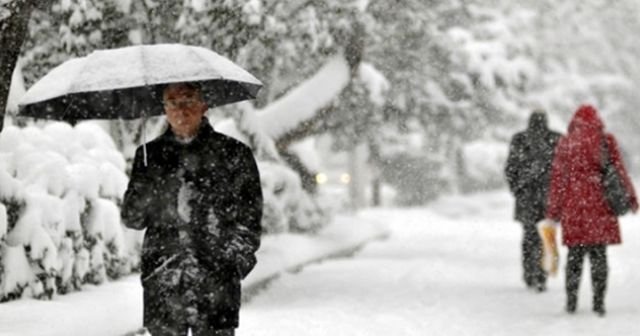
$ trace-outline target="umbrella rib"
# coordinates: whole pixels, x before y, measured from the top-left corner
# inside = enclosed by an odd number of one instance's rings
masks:
[[[74,77],[74,79],[77,78],[77,74],[81,74],[85,73],[85,70],[88,66],[89,61],[89,57],[93,52],[91,54],[84,56],[85,60],[84,63],[81,68]],[[70,81],[69,86],[69,90],[68,88],[67,93],[75,93],[76,91],[76,86],[74,82],[72,81]]]
[[[69,102],[70,103],[66,104],[65,110],[63,113],[63,119],[66,119],[66,117],[70,108],[73,104],[73,103],[76,99],[74,95],[73,94],[69,94]],[[95,52],[95,51],[88,55],[84,56],[85,60],[84,64],[82,64],[81,70],[77,74],[81,74],[85,73],[85,70],[88,66],[89,60],[89,56]],[[75,93],[76,91],[75,83],[71,80],[69,84],[69,89],[66,91],[69,93]],[[74,76],[74,80],[76,76]]]
[[[146,143],[147,143],[146,134],[146,130],[145,126],[146,122],[146,114],[143,107],[141,110],[142,119],[141,122],[141,129],[143,140],[143,148],[144,164],[145,168],[148,165]],[[143,76],[144,86],[148,88],[149,82],[147,77],[146,62],[145,52],[146,48],[142,47],[140,49],[141,65],[143,72]],[[138,108],[136,103],[134,98],[133,106]]]
[[[189,48],[190,53],[195,54],[197,58],[201,61],[206,65],[210,65],[211,64],[208,59],[207,59],[199,53],[194,50],[192,46],[191,48]],[[219,76],[218,80],[220,80],[225,79],[218,73],[217,75]]]
[[[196,51],[193,48],[195,47],[192,47],[189,49],[191,53],[196,55],[196,57],[200,60],[206,65],[210,65],[211,63],[209,59],[208,59],[200,53]],[[246,90],[249,91],[245,85],[246,84],[251,84],[240,80],[233,80]],[[218,78],[212,80],[227,81],[231,81],[231,79],[227,78],[226,78],[219,73],[217,74]],[[214,106],[209,106],[212,107]]]
[[[235,82],[245,90],[253,97],[253,91],[252,87],[256,85],[260,85],[260,81],[256,78],[249,74],[255,80],[259,82],[257,83],[249,81],[253,79],[247,77],[246,80],[238,78],[229,78],[225,77],[218,72],[218,76],[217,80],[228,82]],[[211,65],[211,61],[203,55],[192,48],[202,48],[200,47],[191,47],[190,51],[194,54],[207,65]],[[233,62],[229,59],[228,59],[221,55],[218,55],[224,59],[225,59],[233,64]]]
[[[140,55],[143,78],[144,86],[148,86],[149,85],[149,81],[147,76],[146,61],[145,51],[146,49],[145,47],[141,47],[140,50]]]

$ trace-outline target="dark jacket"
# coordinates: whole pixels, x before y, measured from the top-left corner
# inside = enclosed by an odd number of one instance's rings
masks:
[[[145,290],[145,320],[153,314],[154,296],[164,295],[164,291],[176,291],[163,280],[173,269],[183,267],[185,259],[194,260],[198,271],[197,286],[204,302],[207,321],[217,329],[237,327],[240,302],[240,280],[248,274],[256,263],[255,253],[259,246],[261,230],[262,198],[259,174],[251,150],[240,142],[214,131],[205,118],[195,139],[188,144],[178,143],[170,129],[156,139],[147,144],[147,166],[143,165],[143,147],[137,148],[129,183],[122,206],[122,219],[126,226],[133,229],[146,229],[142,254],[142,283]]]
[[[578,109],[570,123],[567,135],[561,138],[558,144],[553,164],[551,179],[551,187],[548,200],[547,217],[560,222],[562,227],[563,243],[568,246],[585,245],[617,244],[621,242],[621,235],[617,217],[609,206],[604,196],[604,189],[602,182],[603,141],[606,141],[612,163],[622,178],[625,187],[631,197],[632,209],[637,210],[638,206],[637,199],[632,182],[628,175],[624,166],[618,145],[613,135],[604,132],[604,125],[593,107],[586,105]]]
[[[516,198],[515,219],[527,225],[532,225],[543,219],[545,215],[546,199],[549,186],[550,173],[554,150],[560,134],[548,129],[545,114],[534,112],[530,118],[528,127],[525,131],[515,134],[511,142],[505,171],[506,177],[510,190]]]

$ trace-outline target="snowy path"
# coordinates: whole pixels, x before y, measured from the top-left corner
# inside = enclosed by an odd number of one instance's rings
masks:
[[[138,329],[142,323],[142,289],[140,285],[139,275],[132,275],[125,278],[98,286],[87,286],[81,291],[55,297],[53,301],[43,301],[30,299],[18,300],[0,304],[0,336],[78,336],[82,335],[99,336],[120,336]],[[258,262],[257,266],[243,282],[244,295],[259,291],[270,279],[276,279],[278,274],[291,269],[299,269],[308,263],[351,253],[371,240],[384,238],[387,234],[385,226],[349,216],[335,216],[332,223],[315,235],[289,234],[270,235],[262,238],[260,249],[257,254]]]
[[[506,335],[640,335],[636,322],[640,316],[640,220],[637,216],[622,218],[624,245],[609,248],[610,275],[607,302],[608,314],[606,318],[598,318],[591,311],[588,266],[583,274],[578,311],[574,317],[564,313],[563,269],[558,277],[549,279],[549,291],[539,294],[525,290],[521,278],[519,259],[521,230],[511,219],[512,201],[506,191],[469,197],[444,199],[426,209],[402,210],[370,210],[362,215],[388,222],[393,233],[389,240],[370,244],[353,259],[334,260],[306,268],[300,273],[284,276],[242,308],[239,336],[293,335]],[[563,246],[560,266],[564,265],[566,250]]]

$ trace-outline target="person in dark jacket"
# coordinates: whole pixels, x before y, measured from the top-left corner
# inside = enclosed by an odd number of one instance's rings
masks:
[[[593,311],[603,317],[605,313],[604,298],[607,286],[608,268],[606,252],[606,245],[621,243],[621,235],[617,217],[605,198],[602,176],[603,153],[605,144],[612,163],[621,178],[629,198],[631,211],[636,212],[638,208],[637,198],[631,181],[624,166],[618,145],[613,135],[605,132],[603,123],[592,106],[587,105],[579,107],[569,125],[568,134],[559,140],[552,168],[551,182],[546,217],[561,223],[563,244],[569,247],[566,269],[567,312],[574,313],[577,307],[578,290],[581,276],[584,256],[589,255],[590,260],[593,295]]]
[[[189,328],[194,336],[209,335],[233,335],[238,325],[241,294],[240,282],[252,269],[256,263],[255,253],[260,243],[262,208],[262,194],[258,170],[250,148],[238,141],[214,131],[204,115],[208,107],[196,85],[185,83],[167,85],[163,95],[165,113],[169,126],[163,134],[146,145],[146,151],[141,147],[136,151],[129,183],[122,204],[122,220],[127,227],[140,230],[146,229],[143,244],[141,274],[144,308],[143,317],[144,325],[153,336],[187,335]]]
[[[505,172],[509,188],[516,198],[515,213],[515,219],[522,223],[524,233],[522,243],[522,253],[523,275],[527,287],[543,292],[546,288],[546,274],[541,265],[542,245],[536,226],[539,221],[545,218],[545,208],[549,182],[550,170],[556,144],[561,134],[549,130],[545,113],[541,111],[534,111],[530,116],[528,128],[524,131],[515,134],[511,140]]]

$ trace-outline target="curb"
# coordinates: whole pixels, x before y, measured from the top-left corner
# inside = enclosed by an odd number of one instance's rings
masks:
[[[262,278],[242,287],[242,303],[248,302],[257,294],[268,287],[271,282],[277,279],[284,273],[297,273],[301,271],[307,266],[323,262],[327,260],[349,257],[354,255],[368,244],[374,241],[387,239],[391,234],[387,231],[382,231],[355,244],[355,245],[346,247],[319,257],[313,258],[303,262],[289,266],[274,272]]]
[[[269,285],[280,277],[283,273],[296,273],[300,272],[307,266],[323,262],[327,260],[350,257],[354,255],[368,244],[374,241],[385,240],[391,235],[389,230],[380,228],[369,236],[350,243],[345,243],[343,247],[337,249],[318,256],[312,257],[307,260],[283,267],[268,273],[257,279],[252,279],[247,283],[242,283],[242,302],[243,304],[248,302],[262,291],[267,289]],[[121,336],[150,336],[143,327],[139,329],[127,333]]]

